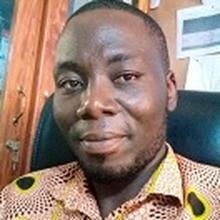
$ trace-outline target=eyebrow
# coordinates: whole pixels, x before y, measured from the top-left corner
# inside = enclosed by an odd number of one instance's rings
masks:
[[[109,57],[108,59],[107,57],[107,63],[108,65],[118,62],[120,62],[128,60],[132,58],[132,56],[121,53],[114,55]]]
[[[80,72],[78,73],[85,71],[84,68],[77,63],[73,61],[64,61],[66,62],[61,62],[56,65],[54,69],[54,72],[56,76],[60,75],[61,74],[65,71],[71,71]]]
[[[73,61],[65,61],[63,62],[58,62],[54,69],[54,73],[57,77],[58,76],[64,72],[67,71],[73,71],[81,73],[86,71],[85,70],[85,69],[77,63]],[[107,60],[107,64],[110,65],[114,63],[120,62],[128,60],[132,58],[132,56],[123,54],[124,53],[120,53],[108,57]]]

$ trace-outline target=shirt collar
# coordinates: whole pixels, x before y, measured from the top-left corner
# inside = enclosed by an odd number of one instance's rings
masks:
[[[159,166],[154,172],[150,180],[149,186],[148,190],[149,194],[160,194],[164,195],[177,197],[182,205],[183,205],[183,191],[182,178],[177,161],[176,157],[171,147],[167,142],[166,145],[168,150],[166,156]]]
[[[84,174],[84,173],[77,162],[75,162],[62,166],[61,168],[61,172],[68,170],[70,174],[68,178],[65,182],[61,180],[60,183],[50,190],[52,195],[57,201],[62,203],[65,210],[68,212],[78,211],[87,215],[87,216],[91,216],[95,219],[99,220],[100,219],[100,215],[98,206],[96,201],[93,195],[90,191],[88,186],[88,182]],[[61,175],[61,179],[63,179]]]
[[[100,219],[100,215],[98,206],[97,202],[92,194],[89,189],[87,180],[82,170],[77,162],[64,165],[59,168],[60,172],[59,178],[61,178],[60,184],[58,184],[51,189],[50,190],[51,193],[56,200],[62,203],[67,211],[72,211],[77,210],[89,216],[94,216],[94,219]],[[173,196],[178,199],[181,205],[183,204],[183,191],[181,175],[180,171],[178,166],[176,157],[172,149],[169,144],[166,144],[168,149],[167,153],[164,159],[159,166],[154,172],[151,178],[147,184],[143,187],[139,194],[139,198],[144,195],[145,198],[151,195]],[[68,177],[64,182],[62,175],[66,175],[68,169],[69,174]]]

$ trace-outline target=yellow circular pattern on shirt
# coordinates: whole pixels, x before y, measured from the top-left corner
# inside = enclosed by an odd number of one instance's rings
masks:
[[[192,218],[194,220],[203,220],[207,219],[210,215],[211,211],[211,206],[208,200],[197,190],[193,187],[190,186],[186,191],[186,206],[185,204],[186,209]],[[193,206],[188,201],[189,195],[193,193],[199,201],[204,207],[204,209],[203,213],[199,215],[195,215],[194,212]]]
[[[24,217],[19,217],[15,218],[15,220],[28,220],[28,218]]]
[[[34,173],[32,174],[30,176],[30,174],[23,176],[15,180],[12,184],[12,185],[16,191],[23,194],[27,194],[34,191],[40,184],[39,185],[40,174],[38,173]],[[28,178],[32,180],[34,182],[30,184],[31,185],[25,188],[21,188],[23,187],[19,186],[18,182],[21,182],[26,180],[24,179],[28,179]]]

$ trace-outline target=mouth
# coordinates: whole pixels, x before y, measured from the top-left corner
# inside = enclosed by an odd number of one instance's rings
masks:
[[[120,147],[122,143],[126,139],[127,135],[123,134],[109,132],[107,133],[88,133],[84,135],[80,138],[80,143],[84,151],[89,154],[94,154],[105,155],[115,153]]]

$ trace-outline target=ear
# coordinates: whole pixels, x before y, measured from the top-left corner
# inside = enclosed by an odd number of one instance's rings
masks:
[[[177,103],[177,87],[175,75],[171,70],[169,70],[166,76],[167,88],[167,107],[168,111],[174,111],[176,107]]]

